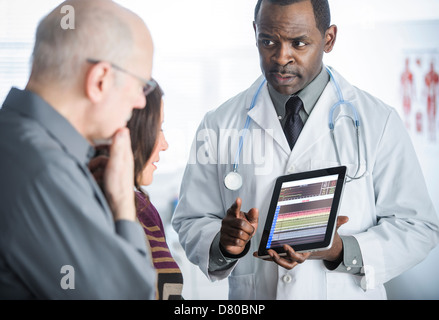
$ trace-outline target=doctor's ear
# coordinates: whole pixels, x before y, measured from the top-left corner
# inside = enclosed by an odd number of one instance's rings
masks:
[[[334,46],[336,40],[337,32],[337,27],[336,25],[332,25],[326,30],[324,39],[325,41],[324,52],[327,53],[331,52]]]
[[[253,27],[255,35],[256,45],[257,46],[258,46],[257,33],[257,26],[255,21],[253,21]]]

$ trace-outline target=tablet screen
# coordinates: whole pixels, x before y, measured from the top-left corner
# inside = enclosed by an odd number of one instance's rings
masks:
[[[298,181],[286,182],[282,184],[267,244],[266,249],[273,247],[280,247],[284,244],[294,245],[315,242],[320,242],[324,241],[334,195],[336,186],[338,179],[338,174],[329,176],[321,177]]]
[[[283,245],[288,244],[297,252],[323,250],[331,246],[335,227],[335,223],[345,179],[346,166],[330,168],[300,173],[279,177],[276,182],[258,252],[258,256],[267,256],[267,249],[274,249],[279,253],[283,253]]]

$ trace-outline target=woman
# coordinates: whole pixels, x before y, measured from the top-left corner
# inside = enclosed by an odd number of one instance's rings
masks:
[[[153,174],[157,167],[155,163],[159,161],[159,151],[165,151],[168,147],[161,126],[164,118],[162,97],[163,93],[158,85],[155,90],[147,96],[147,103],[145,108],[141,109],[135,109],[130,120],[127,125],[130,130],[132,147],[135,165],[135,177],[137,217],[145,232],[146,237],[152,253],[154,265],[158,274],[157,293],[157,299],[161,300],[172,299],[182,299],[181,295],[183,282],[182,274],[177,264],[173,258],[167,245],[162,221],[156,209],[152,204],[147,194],[143,192],[140,186],[150,185],[153,179]]]

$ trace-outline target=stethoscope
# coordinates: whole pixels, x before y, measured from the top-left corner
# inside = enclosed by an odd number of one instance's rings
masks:
[[[360,150],[360,122],[357,110],[351,102],[344,100],[341,90],[330,69],[326,65],[326,69],[331,79],[336,91],[338,96],[338,101],[331,108],[329,114],[329,121],[328,121],[332,139],[335,150],[338,163],[341,165],[339,153],[336,141],[334,132],[335,124],[340,118],[345,117],[349,118],[352,122],[355,128],[356,133],[357,151],[357,168],[355,174],[352,176],[346,173],[346,182],[350,182],[353,180],[357,180],[362,178],[367,175],[367,169],[360,175],[358,175],[360,170],[360,161],[361,157]],[[352,111],[353,117],[347,115],[343,115],[337,118],[335,122],[333,120],[333,115],[335,110],[342,105],[349,106]]]
[[[365,177],[367,170],[365,170],[359,177],[358,174],[360,167],[360,146],[359,142],[360,130],[359,131],[360,123],[357,111],[353,105],[353,104],[348,101],[344,100],[341,90],[330,69],[326,65],[326,69],[334,86],[338,96],[338,101],[330,108],[329,117],[329,128],[336,153],[337,161],[341,164],[339,153],[334,133],[335,124],[338,119],[334,122],[333,119],[333,115],[335,110],[342,105],[346,105],[352,109],[353,117],[347,115],[343,116],[351,119],[356,130],[358,162],[356,172],[354,176],[347,175],[347,182]],[[227,174],[224,179],[224,183],[226,188],[232,191],[239,190],[242,186],[243,182],[242,177],[238,172],[239,160],[243,146],[243,142],[251,120],[248,114],[246,120],[244,127],[243,133],[240,137],[238,148],[236,153],[232,171]],[[253,97],[251,103],[249,110],[253,109],[263,87],[266,82],[265,77]]]

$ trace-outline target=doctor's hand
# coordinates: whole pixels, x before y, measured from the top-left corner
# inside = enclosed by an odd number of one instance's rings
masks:
[[[338,232],[339,227],[344,224],[348,222],[349,219],[346,215],[337,217],[336,229],[332,245],[330,249],[321,251],[313,252],[310,257],[310,259],[319,259],[329,261],[337,261],[342,259],[343,251],[343,244]]]
[[[242,212],[241,209],[242,200],[238,197],[233,205],[228,210],[222,222],[220,233],[220,244],[225,252],[233,256],[241,254],[244,250],[247,244],[256,232],[258,224],[258,218],[259,214],[258,209],[254,208],[250,209],[248,213]]]
[[[288,245],[284,245],[283,248],[287,256],[281,256],[275,251],[271,249],[267,250],[267,254],[271,257],[263,260],[272,261],[286,269],[290,270],[309,259],[318,259],[330,261],[336,261],[342,258],[343,250],[343,244],[341,239],[338,233],[338,228],[342,225],[348,222],[348,217],[344,216],[340,216],[337,218],[336,231],[334,237],[333,243],[330,249],[322,251],[314,252],[309,252],[299,253],[295,252],[293,248]],[[254,252],[253,256],[258,257],[257,252]]]

